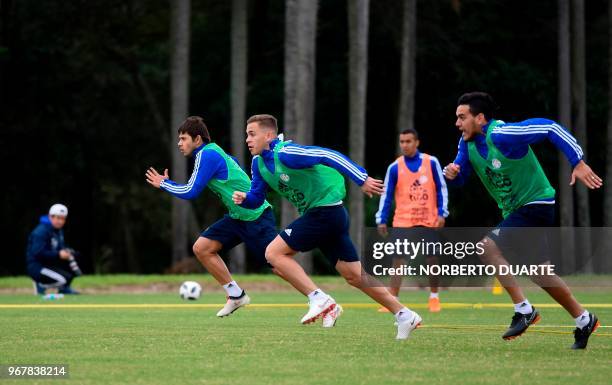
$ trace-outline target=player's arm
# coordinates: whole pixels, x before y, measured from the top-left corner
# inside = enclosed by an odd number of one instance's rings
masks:
[[[574,184],[576,179],[580,180],[588,187],[592,189],[601,187],[602,183],[602,179],[594,173],[591,169],[584,161],[584,154],[582,149],[573,135],[566,129],[554,121],[547,119],[539,118],[535,118],[516,123],[505,123],[494,128],[491,134],[493,142],[501,149],[509,148],[507,151],[521,151],[526,154],[529,145],[541,142],[547,140],[554,144],[559,150],[563,152],[573,168],[570,184]]]
[[[393,162],[387,169],[384,181],[384,191],[380,199],[379,208],[375,215],[375,218],[379,233],[384,236],[387,234],[387,223],[392,204],[395,189],[397,182],[397,162]]]
[[[44,264],[47,263],[56,262],[60,257],[60,252],[54,250],[47,247],[49,235],[41,231],[34,231],[31,236],[28,249],[28,253],[40,262]]]
[[[242,192],[236,191],[232,196],[234,203],[244,208],[253,209],[260,207],[264,203],[268,189],[268,185],[262,177],[257,166],[257,156],[252,159],[251,174],[252,174],[251,189],[247,192]]]
[[[431,165],[432,172],[436,189],[436,198],[438,210],[438,216],[437,227],[443,227],[445,223],[445,218],[447,218],[449,214],[448,207],[448,191],[445,180],[443,176],[441,167],[437,158],[432,156],[430,161]]]
[[[461,186],[467,181],[472,171],[472,167],[470,161],[466,142],[461,137],[458,146],[458,151],[455,160],[444,167],[442,171],[443,175],[449,182],[450,186]]]
[[[223,170],[227,176],[227,167],[223,158],[217,152],[210,150],[204,150],[199,152],[196,156],[192,173],[187,184],[180,184],[169,179],[168,170],[165,170],[163,175],[159,174],[152,166],[146,173],[147,182],[153,186],[163,190],[178,198],[189,200],[196,198],[203,190],[211,178],[218,175],[222,178]]]
[[[365,169],[354,162],[343,154],[333,150],[316,146],[304,146],[291,143],[285,146],[279,152],[279,160],[284,164],[289,167],[298,169],[303,168],[308,168],[320,164],[333,168],[352,180],[353,182],[362,187],[362,191],[370,197],[374,194],[381,195],[383,191],[383,181],[369,177]]]

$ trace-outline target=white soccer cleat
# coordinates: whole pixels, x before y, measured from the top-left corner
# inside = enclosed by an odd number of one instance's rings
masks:
[[[309,311],[304,316],[301,320],[301,324],[307,324],[315,322],[319,318],[324,316],[336,307],[336,302],[331,296],[327,296],[322,299],[310,302]]]
[[[239,308],[246,305],[250,304],[250,297],[246,293],[241,297],[236,299],[228,298],[225,305],[217,314],[218,317],[223,317],[231,315],[235,311]]]
[[[324,315],[322,319],[322,326],[325,328],[330,328],[335,326],[337,320],[341,315],[343,311],[342,305],[336,304],[336,306],[331,310]]]
[[[420,325],[422,321],[422,319],[416,312],[412,311],[412,316],[404,321],[398,321],[397,324],[398,330],[396,338],[398,340],[402,340],[407,339],[410,335],[410,333]]]

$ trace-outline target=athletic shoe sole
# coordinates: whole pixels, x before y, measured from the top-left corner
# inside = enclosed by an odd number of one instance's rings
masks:
[[[316,322],[316,320],[323,317],[328,313],[333,310],[336,306],[336,303],[333,303],[328,306],[328,307],[318,314],[317,315],[302,322],[304,325]]]

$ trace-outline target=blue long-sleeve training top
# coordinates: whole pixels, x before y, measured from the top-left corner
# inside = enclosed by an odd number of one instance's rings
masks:
[[[40,217],[39,224],[32,232],[28,239],[26,254],[28,269],[34,266],[39,268],[33,268],[33,270],[40,270],[40,267],[60,261],[59,254],[60,250],[65,248],[63,229],[54,229],[47,214]]]
[[[194,150],[195,158],[193,170],[187,184],[180,184],[168,179],[161,181],[160,188],[176,197],[187,200],[191,200],[197,197],[207,185],[209,181],[213,178],[221,180],[227,180],[228,176],[228,171],[226,163],[223,157],[218,153],[211,149],[204,149],[205,143]]]
[[[391,209],[398,178],[398,161],[396,160],[388,167],[384,181],[384,192],[381,197],[379,204],[379,209],[375,216],[377,224],[386,224],[388,220]],[[436,189],[436,195],[438,211],[438,215],[445,218],[449,216],[448,207],[448,193],[447,188],[438,159],[430,155],[431,168],[435,183]],[[411,172],[417,172],[422,163],[423,155],[418,151],[413,157],[404,156],[405,163]]]
[[[279,152],[278,156],[281,163],[286,166],[291,168],[298,169],[308,168],[320,164],[333,168],[349,178],[359,186],[363,185],[368,176],[366,170],[341,153],[330,149],[316,146],[306,146],[293,143],[287,143]],[[263,160],[265,167],[273,174],[275,169],[274,162],[274,148],[280,141],[276,139],[270,143],[270,150],[264,150],[259,156],[255,156],[252,161],[252,179],[251,188],[241,206],[245,208],[255,208],[260,206],[265,199],[269,187],[259,172],[257,166],[257,160],[260,155]]]
[[[583,159],[584,155],[580,146],[568,130],[552,120],[541,118],[534,118],[516,123],[504,123],[496,126],[491,134],[492,142],[501,152],[504,156],[510,159],[519,159],[526,155],[530,144],[538,143],[544,140],[548,140],[564,153],[573,168]],[[461,138],[458,145],[458,153],[453,163],[460,165],[460,171],[456,178],[448,181],[450,186],[459,186],[465,184],[473,169],[470,162],[467,143]],[[483,127],[483,134],[476,135],[473,140],[480,155],[485,159],[488,154],[486,135],[490,123]],[[554,197],[547,200],[547,203],[554,203]]]

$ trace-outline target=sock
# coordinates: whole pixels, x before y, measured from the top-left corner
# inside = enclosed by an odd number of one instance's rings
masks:
[[[412,311],[405,307],[402,308],[402,309],[395,314],[396,319],[398,322],[402,322],[408,320],[412,317],[413,313]]]
[[[307,295],[310,302],[317,300],[319,300],[327,297],[327,296],[321,289],[317,288]]]
[[[235,281],[232,281],[222,286],[226,292],[229,297],[241,297],[243,293],[243,291],[240,287]]]
[[[520,303],[514,304],[514,311],[525,315],[533,312],[533,308],[529,301],[526,299]]]
[[[437,292],[433,293],[435,292],[430,292],[430,297],[429,295],[430,300],[432,298],[439,298],[439,293]]]
[[[576,326],[581,329],[587,325],[590,321],[590,317],[589,316],[590,314],[586,309],[581,315],[575,318]]]

